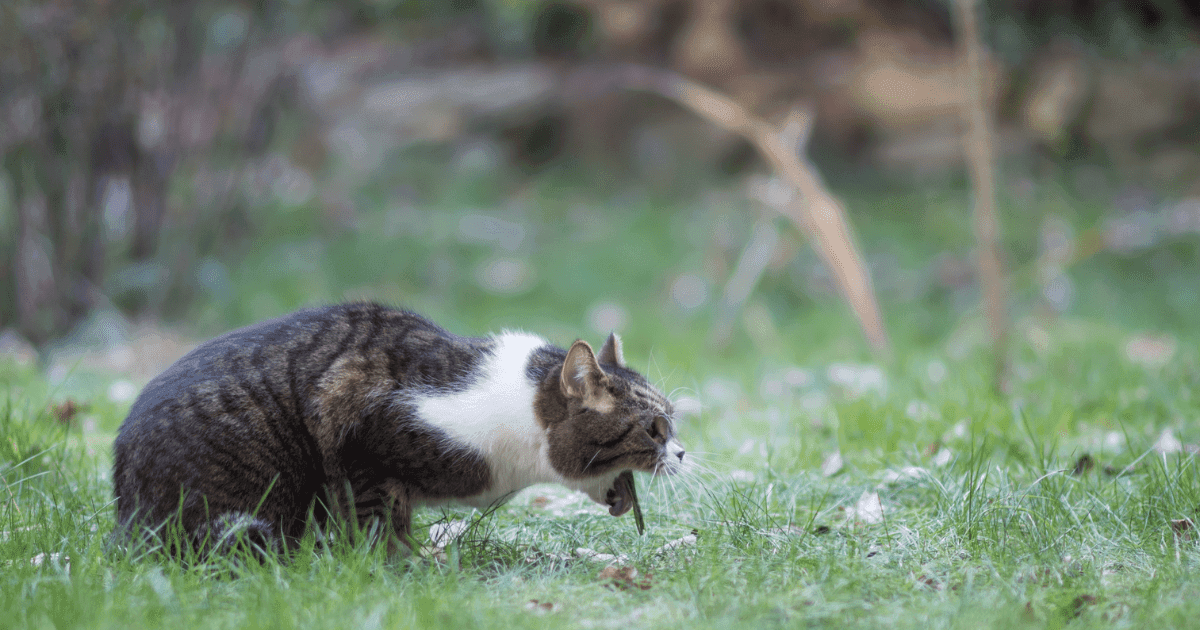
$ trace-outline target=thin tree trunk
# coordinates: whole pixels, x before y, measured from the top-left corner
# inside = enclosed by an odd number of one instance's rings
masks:
[[[988,326],[994,355],[994,387],[997,393],[1003,393],[1008,389],[1007,380],[1008,365],[1006,344],[1008,333],[1004,273],[999,244],[999,229],[995,200],[995,177],[993,135],[983,81],[982,47],[979,34],[977,0],[957,0],[956,5],[960,39],[965,65],[964,119],[967,127],[964,137],[964,146],[968,169],[974,193],[973,223],[977,244],[978,266],[983,296],[983,308]]]

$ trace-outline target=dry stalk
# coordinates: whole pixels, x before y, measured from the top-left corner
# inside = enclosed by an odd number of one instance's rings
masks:
[[[978,28],[977,0],[956,0],[958,27],[965,65],[966,82],[963,103],[963,113],[967,128],[963,138],[965,155],[974,193],[973,221],[977,245],[979,274],[982,286],[985,316],[988,324],[994,355],[994,387],[999,394],[1007,390],[1007,361],[1006,342],[1008,334],[1008,325],[1005,301],[1004,271],[999,250],[999,227],[995,202],[995,178],[993,137],[990,117],[986,107],[983,81],[982,50]]]
[[[891,351],[867,266],[856,244],[843,205],[824,185],[815,168],[802,156],[814,115],[807,110],[795,109],[781,128],[777,128],[757,117],[729,97],[672,72],[638,67],[627,69],[622,82],[627,87],[655,93],[683,105],[701,117],[744,137],[754,145],[778,174],[787,180],[800,194],[775,207],[810,237],[823,261],[829,268],[839,290],[854,312],[872,349],[879,355],[887,356]]]

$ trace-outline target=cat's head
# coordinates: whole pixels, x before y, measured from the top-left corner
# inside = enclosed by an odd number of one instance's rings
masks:
[[[635,470],[656,474],[676,474],[684,465],[685,450],[676,437],[673,404],[641,375],[625,366],[619,338],[611,333],[598,354],[584,340],[576,341],[567,352],[561,368],[545,381],[537,401],[538,415],[547,430],[550,463],[571,487],[584,491],[596,502],[607,505],[613,515],[620,515],[632,507],[633,498],[625,494],[629,491],[614,487],[615,478],[624,470]]]

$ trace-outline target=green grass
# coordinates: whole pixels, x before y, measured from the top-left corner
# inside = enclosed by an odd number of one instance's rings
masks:
[[[0,627],[252,627],[257,628],[658,627],[1154,627],[1191,625],[1200,611],[1200,532],[1171,522],[1200,518],[1200,470],[1187,450],[1162,455],[1152,448],[1165,429],[1186,445],[1200,443],[1200,402],[1191,393],[1200,378],[1199,320],[1168,293],[1194,286],[1195,242],[1171,242],[1139,258],[1099,255],[1070,270],[1078,298],[1063,316],[1044,316],[1034,287],[1017,285],[1011,394],[993,395],[973,288],[938,287],[926,263],[939,252],[968,253],[961,195],[877,195],[851,202],[866,248],[897,267],[880,287],[897,347],[894,363],[875,367],[844,308],[810,281],[814,258],[806,250],[768,272],[728,347],[711,346],[712,303],[688,312],[670,302],[670,285],[679,273],[697,273],[715,294],[751,223],[736,194],[680,206],[644,193],[598,200],[561,191],[552,180],[492,214],[526,226],[525,240],[512,251],[459,237],[462,218],[496,204],[486,185],[448,187],[426,199],[428,212],[410,216],[380,205],[351,228],[319,240],[303,228],[303,209],[279,216],[268,232],[282,235],[233,258],[209,261],[211,296],[190,314],[193,330],[205,335],[311,303],[366,296],[415,306],[460,333],[519,326],[568,344],[575,336],[601,340],[586,322],[595,303],[613,302],[627,309],[625,356],[668,391],[702,401],[704,410],[681,423],[681,438],[700,462],[698,474],[672,480],[638,479],[649,531],[639,538],[631,518],[614,519],[576,494],[538,487],[485,517],[468,511],[418,511],[417,537],[427,541],[429,526],[465,519],[471,526],[444,549],[401,563],[368,546],[305,544],[288,565],[216,558],[187,566],[105,547],[113,522],[108,447],[128,404],[106,400],[109,375],[88,374],[82,366],[62,378],[0,360],[0,541]],[[519,295],[491,294],[470,278],[496,255],[520,259],[534,270],[534,283]],[[1145,367],[1126,357],[1125,342],[1146,331],[1171,334],[1177,349],[1165,366]],[[45,408],[68,397],[90,404],[73,427],[62,426]],[[600,576],[606,564],[586,557],[579,548],[623,556],[616,565],[638,570],[630,581]],[[1009,228],[1015,241],[1033,242],[1040,217]],[[830,478],[820,472],[824,458],[840,450],[845,466]],[[695,542],[663,551],[663,546],[695,532]],[[858,392],[851,379],[881,375]],[[1029,264],[1018,246],[1015,265]]]

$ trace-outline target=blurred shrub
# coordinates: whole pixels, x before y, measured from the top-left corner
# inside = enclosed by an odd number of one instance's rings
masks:
[[[227,293],[229,280],[219,272],[265,237],[296,239],[344,228],[359,201],[388,204],[396,192],[329,186],[328,130],[312,131],[323,112],[304,112],[298,93],[309,60],[344,45],[343,58],[355,57],[366,31],[387,51],[411,43],[409,65],[424,70],[471,64],[490,69],[529,61],[557,71],[592,61],[636,61],[682,70],[717,85],[762,114],[810,97],[817,99],[821,123],[813,145],[854,153],[891,133],[888,112],[871,111],[848,78],[887,75],[903,88],[951,77],[953,42],[946,3],[936,0],[829,2],[818,0],[273,0],[108,0],[100,2],[8,0],[0,5],[0,328],[14,327],[37,345],[62,335],[96,306],[115,306],[128,312],[175,316],[185,313],[194,296]],[[1161,0],[1073,2],[989,2],[990,41],[1011,81],[997,97],[1002,116],[1032,128],[1054,157],[1070,157],[1080,147],[1110,146],[1113,163],[1141,169],[1145,142],[1192,133],[1200,94],[1195,78],[1180,81],[1178,68],[1131,64],[1098,71],[1092,53],[1116,58],[1148,53],[1167,59],[1190,48],[1198,13],[1190,3]],[[697,131],[700,121],[670,127],[670,106],[605,97],[563,104],[560,84],[551,83],[549,102],[520,108],[526,120],[479,117],[451,125],[439,141],[452,144],[490,133],[516,147],[506,158],[541,167],[563,154],[601,156],[646,178],[671,178],[660,165],[678,157],[677,172],[696,164],[748,166],[743,145]],[[1105,116],[1096,94],[1143,104],[1135,115]],[[1186,178],[1197,161],[1192,154],[1156,152],[1175,159],[1169,166]],[[899,163],[926,165],[937,162],[901,145]],[[391,60],[363,75],[408,69]],[[924,113],[935,129],[947,116],[939,110]],[[421,189],[420,176],[392,187]],[[896,106],[889,116],[912,123]]]

